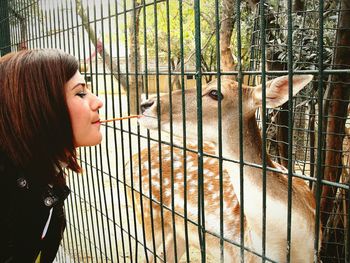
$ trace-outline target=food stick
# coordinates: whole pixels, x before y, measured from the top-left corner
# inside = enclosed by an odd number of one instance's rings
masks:
[[[125,120],[123,119],[138,118],[142,116],[140,115],[131,115],[129,116],[128,116],[116,118],[105,120],[101,120],[100,123],[105,123],[114,121]]]

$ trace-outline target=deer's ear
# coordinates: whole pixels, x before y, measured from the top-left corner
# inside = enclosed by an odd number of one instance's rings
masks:
[[[288,76],[282,76],[269,81],[266,84],[266,108],[274,108],[279,106],[285,103],[288,99],[288,93],[289,85]],[[312,80],[313,76],[311,75],[294,75],[293,78],[293,96],[296,94]],[[256,106],[259,107],[262,105],[262,85],[259,85],[254,88],[253,97]]]

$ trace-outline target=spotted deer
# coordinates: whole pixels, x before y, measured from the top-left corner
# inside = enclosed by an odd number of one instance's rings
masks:
[[[202,89],[202,104],[204,155],[218,156],[218,99],[221,100],[222,112],[223,172],[222,176],[223,196],[223,218],[220,218],[220,183],[218,159],[214,157],[203,157],[203,182],[206,237],[206,253],[220,260],[220,220],[223,220],[224,252],[224,262],[239,262],[241,257],[239,245],[240,241],[240,197],[241,193],[240,164],[236,161],[240,159],[239,108],[239,95],[237,82],[229,79],[222,79],[220,93],[218,89],[216,80],[208,84]],[[159,160],[158,144],[143,150],[140,154],[141,163],[138,163],[138,156],[134,155],[134,190],[144,192],[142,200],[145,235],[148,247],[152,247],[152,236],[154,231],[155,248],[158,252],[162,252],[162,236],[164,232],[165,258],[167,262],[174,262],[174,240],[177,246],[176,254],[179,260],[185,251],[185,212],[187,216],[188,241],[190,245],[199,247],[198,228],[198,176],[197,148],[196,144],[189,144],[186,159],[183,155],[183,150],[175,147],[171,159],[169,146],[164,146],[161,150],[161,164]],[[251,87],[243,85],[242,91],[243,159],[245,163],[243,170],[244,230],[245,258],[245,262],[258,262],[262,261],[256,255],[262,254],[263,218],[263,191],[266,195],[266,248],[265,253],[268,258],[278,262],[286,262],[287,255],[288,181],[287,177],[273,161],[266,155],[266,165],[271,168],[266,173],[266,189],[263,189],[262,154],[262,141],[255,115],[257,109],[262,106],[262,86]],[[140,124],[149,129],[158,129],[158,110],[160,114],[160,128],[165,132],[170,132],[170,121],[172,119],[172,131],[177,136],[183,136],[183,121],[186,125],[186,137],[197,139],[197,93],[195,89],[185,91],[186,103],[181,105],[182,91],[172,91],[171,119],[170,114],[169,95],[160,95],[159,102],[155,96],[141,103],[142,116],[139,120]],[[291,191],[292,204],[291,215],[291,235],[290,254],[291,262],[314,262],[315,200],[308,186],[303,180],[293,177]],[[270,108],[278,107],[288,100],[288,76],[281,76],[266,83],[266,106]],[[299,91],[313,79],[311,75],[293,76],[293,95]],[[136,194],[136,206],[140,206],[140,195]],[[141,165],[141,175],[136,172],[138,165]],[[175,211],[175,223],[172,219],[171,210]],[[186,113],[185,121],[183,117],[183,107]],[[141,186],[137,183],[140,175]],[[148,199],[152,193],[152,202]],[[176,235],[173,231],[176,226]],[[150,153],[151,159],[147,161]],[[237,160],[232,162],[227,160]],[[236,244],[231,244],[228,240]]]

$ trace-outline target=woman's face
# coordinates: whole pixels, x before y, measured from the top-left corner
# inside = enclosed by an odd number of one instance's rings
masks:
[[[87,87],[83,76],[82,76],[78,70],[77,72],[65,85],[67,103],[70,116],[74,139],[74,143],[76,147],[85,146],[92,146],[100,143],[102,139],[102,135],[100,129],[100,120],[98,111],[103,105],[102,101],[90,91]]]

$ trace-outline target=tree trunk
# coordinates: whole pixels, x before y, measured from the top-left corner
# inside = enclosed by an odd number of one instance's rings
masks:
[[[329,96],[324,99],[329,101],[328,112],[323,113],[328,116],[325,145],[325,149],[327,149],[325,156],[324,180],[328,180],[334,182],[338,182],[342,171],[342,147],[344,135],[345,122],[347,114],[349,95],[350,74],[346,73],[333,75],[331,77],[331,82],[326,93]],[[342,68],[342,69],[350,67],[350,2],[347,0],[342,0],[339,18],[339,27],[337,32],[336,51],[335,49],[334,68],[337,69]],[[326,225],[329,217],[329,213],[333,210],[333,202],[338,188],[324,185],[322,189],[321,209],[322,213],[321,217],[321,221],[324,226]]]
[[[140,71],[140,61],[141,61],[140,57],[139,34],[139,15],[141,9],[137,7],[141,4],[134,0],[133,8],[130,19],[129,26],[129,43],[130,47],[129,58],[129,70],[130,74],[129,79],[129,85],[127,88],[129,98],[130,112],[132,114],[138,114],[138,110],[141,97],[142,80],[142,76],[139,75]]]
[[[107,67],[113,75],[121,85],[124,90],[125,90],[126,86],[126,76],[117,71],[118,67],[116,63],[112,60],[110,55],[105,47],[104,46],[100,49],[96,48],[99,54],[103,59],[103,61],[105,61]],[[81,0],[76,0],[77,12],[77,13],[80,17],[82,20],[82,24],[86,31],[90,40],[93,44],[96,47],[103,43],[98,43],[100,42],[96,37],[96,35],[94,29],[90,26],[89,19],[87,16],[85,11],[81,3]]]
[[[305,0],[294,0],[293,5],[293,12],[296,12],[298,15],[302,13],[302,11],[304,11],[305,4]]]
[[[222,17],[220,29],[220,41],[221,63],[221,69],[223,72],[232,71],[235,69],[235,64],[232,52],[230,47],[232,34],[235,21],[235,0],[223,0],[222,7]],[[228,78],[235,79],[235,77],[229,74]]]

